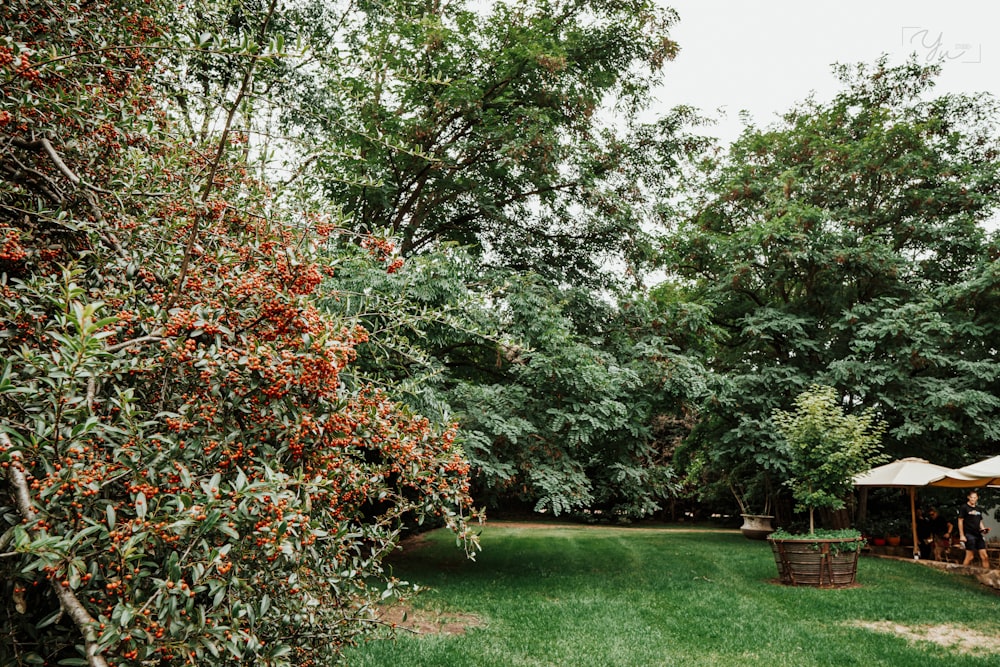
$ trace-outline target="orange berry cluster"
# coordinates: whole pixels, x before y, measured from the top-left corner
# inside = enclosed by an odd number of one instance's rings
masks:
[[[10,229],[5,234],[0,245],[0,261],[17,262],[27,258],[27,253],[20,241],[20,233],[18,230]]]

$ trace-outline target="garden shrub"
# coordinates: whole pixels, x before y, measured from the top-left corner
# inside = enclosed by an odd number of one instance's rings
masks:
[[[0,7],[0,78],[5,92],[0,105],[0,424],[0,664],[233,665],[330,664],[343,644],[374,627],[373,605],[397,586],[380,563],[398,542],[403,521],[439,515],[472,551],[467,464],[450,427],[431,424],[369,386],[348,392],[338,378],[368,334],[346,317],[315,307],[316,294],[346,241],[337,230],[337,213],[296,212],[280,204],[271,185],[254,177],[245,135],[226,122],[204,140],[177,131],[155,77],[166,77],[156,54],[183,46],[165,29],[168,6],[154,1],[106,0],[71,7],[41,0],[15,0]],[[234,60],[247,69],[262,59],[252,43]],[[395,270],[395,260],[373,251],[371,261]]]

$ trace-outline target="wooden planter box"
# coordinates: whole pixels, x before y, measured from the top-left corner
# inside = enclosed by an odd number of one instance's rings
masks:
[[[839,588],[854,585],[855,581],[860,550],[852,543],[861,542],[863,538],[844,539],[777,539],[767,538],[771,544],[781,583],[789,585],[797,585],[832,588]]]

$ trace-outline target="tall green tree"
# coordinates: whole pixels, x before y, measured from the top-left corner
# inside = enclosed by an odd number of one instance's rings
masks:
[[[814,381],[833,385],[850,398],[848,407],[873,406],[888,423],[887,449],[894,454],[918,454],[945,463],[959,463],[986,453],[1000,434],[997,349],[990,341],[996,326],[995,246],[984,227],[1000,202],[1000,171],[996,101],[987,95],[931,95],[938,68],[912,62],[892,67],[884,58],[873,65],[836,68],[845,88],[828,103],[809,98],[768,129],[748,128],[723,156],[702,159],[703,181],[677,234],[668,238],[671,272],[685,281],[723,331],[711,361],[723,379],[705,410],[695,445],[720,471],[744,465],[780,471],[785,465],[768,415]]]
[[[408,262],[390,275],[371,275],[365,267],[343,264],[329,284],[338,294],[353,293],[351,304],[374,331],[393,331],[396,339],[359,346],[358,372],[405,381],[406,400],[423,412],[459,418],[483,497],[499,503],[511,497],[551,511],[619,506],[647,514],[664,495],[667,484],[648,483],[651,501],[617,498],[612,476],[600,471],[625,464],[620,494],[641,496],[646,472],[667,479],[662,455],[648,454],[652,415],[667,409],[642,394],[662,357],[646,362],[641,375],[631,371],[634,340],[619,348],[591,329],[596,321],[619,317],[594,306],[601,298],[575,290],[584,284],[601,289],[623,282],[623,266],[637,282],[652,244],[642,224],[648,214],[644,188],[662,187],[675,167],[671,161],[685,112],[670,115],[655,127],[629,126],[676,47],[666,34],[675,16],[650,2],[499,2],[484,10],[465,3],[363,3],[350,10],[307,3],[317,66],[292,73],[285,93],[295,101],[284,115],[284,131],[309,148],[312,170],[300,180],[351,213],[354,230],[377,230],[398,242],[393,251]],[[566,297],[595,315],[594,323],[563,312]],[[565,400],[545,384],[566,377]],[[549,422],[562,408],[578,426]],[[632,430],[633,452],[618,434]],[[500,436],[512,428],[522,434],[513,442]],[[642,395],[631,408],[629,391]],[[532,397],[520,406],[517,391]],[[610,392],[604,404],[598,390]]]
[[[669,456],[685,412],[699,397],[702,369],[673,347],[668,334],[652,331],[657,310],[637,301],[624,308],[604,303],[585,290],[558,290],[539,284],[514,286],[501,298],[501,326],[520,347],[507,347],[496,357],[494,375],[460,379],[450,393],[451,403],[463,427],[466,448],[477,474],[475,483],[482,499],[499,507],[509,502],[547,513],[599,511],[606,516],[645,517],[661,509],[677,487]]]
[[[337,286],[331,307],[356,312],[371,332],[379,332],[379,343],[361,343],[354,373],[391,386],[424,415],[456,419],[461,426],[458,437],[474,469],[473,495],[493,509],[519,508],[559,514],[600,510],[607,516],[646,516],[662,508],[676,486],[669,463],[673,448],[692,426],[694,405],[705,389],[703,368],[683,351],[685,334],[694,338],[704,311],[682,312],[671,310],[673,304],[637,297],[612,304],[585,289],[558,289],[539,279],[511,274],[480,275],[491,290],[468,286],[479,265],[467,254],[453,251],[416,255],[391,274],[374,275],[369,263],[341,264],[330,284]]]
[[[474,250],[482,263],[538,273],[552,280],[593,280],[608,259],[622,260],[645,248],[645,234],[632,210],[639,200],[634,177],[621,171],[635,150],[624,129],[636,111],[649,101],[649,89],[678,47],[666,34],[676,15],[647,0],[601,0],[597,2],[519,0],[492,3],[487,11],[464,2],[432,3],[395,2],[360,5],[349,15],[313,10],[326,30],[314,46],[330,54],[299,76],[296,103],[284,116],[289,133],[317,138],[312,181],[332,200],[344,206],[358,230],[382,230],[399,239],[404,257],[452,242]]]

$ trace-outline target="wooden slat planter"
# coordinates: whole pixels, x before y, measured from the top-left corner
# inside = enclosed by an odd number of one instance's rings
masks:
[[[863,538],[843,539],[768,539],[771,544],[781,583],[791,585],[838,588],[854,585],[860,551],[851,543],[860,542]]]

